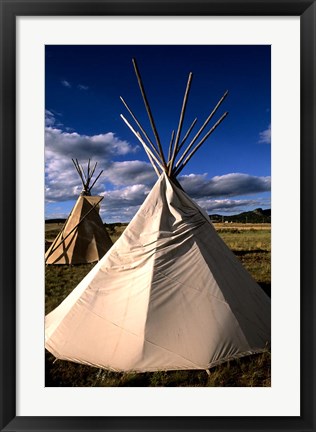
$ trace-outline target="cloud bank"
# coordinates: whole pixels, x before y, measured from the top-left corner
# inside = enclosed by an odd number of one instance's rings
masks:
[[[239,173],[231,173],[223,176],[216,176],[211,179],[207,179],[207,174],[198,175],[192,174],[179,177],[179,181],[188,194],[194,198],[211,197],[215,198],[220,197],[228,197],[252,194],[271,191],[271,177],[261,177],[251,176],[247,174]]]
[[[128,222],[134,215],[150,191],[157,177],[150,163],[136,159],[140,148],[116,136],[114,132],[105,132],[101,134],[89,136],[67,131],[59,120],[61,115],[51,110],[46,110],[45,151],[46,218],[55,218],[57,213],[53,211],[59,202],[58,217],[67,217],[69,212],[62,214],[62,203],[71,200],[76,200],[82,189],[81,182],[70,158],[76,158],[86,167],[87,162],[90,157],[92,163],[98,162],[95,175],[104,170],[99,180],[93,189],[93,193],[105,196],[101,206],[101,217],[108,222]],[[269,202],[263,199],[253,198],[253,195],[268,192],[271,188],[271,177],[257,177],[242,173],[231,173],[211,178],[206,173],[185,175],[178,178],[185,191],[202,207],[210,213],[237,213],[250,208],[269,206]],[[247,195],[250,199],[243,199]]]
[[[69,81],[65,80],[62,80],[61,83],[64,87],[69,88],[71,88],[72,87]]]
[[[260,132],[259,135],[259,143],[264,144],[271,144],[271,123],[266,130]]]

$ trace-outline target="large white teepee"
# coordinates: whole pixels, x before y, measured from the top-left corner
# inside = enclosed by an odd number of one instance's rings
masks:
[[[159,179],[135,216],[119,239],[102,259],[63,302],[46,317],[46,348],[58,358],[118,371],[146,371],[188,369],[206,369],[226,360],[262,351],[270,340],[270,300],[220,238],[213,227],[208,216],[182,189],[174,177],[177,167],[174,160],[179,151],[180,125],[174,142],[170,146],[168,162],[165,162],[162,151],[149,140],[141,127],[140,128],[152,149],[145,142],[141,135],[137,133],[159,175]],[[138,70],[134,63],[146,106],[148,105]],[[179,123],[182,122],[189,85],[188,83]]]
[[[91,171],[89,159],[87,171],[85,174],[82,167],[77,160],[72,160],[75,166],[81,179],[83,185],[83,189],[75,204],[62,229],[46,252],[45,259],[45,264],[81,264],[99,261],[113,244],[99,215],[100,203],[104,197],[98,196],[91,196],[91,190],[103,171],[101,171],[94,181],[90,187],[90,185],[97,163]]]

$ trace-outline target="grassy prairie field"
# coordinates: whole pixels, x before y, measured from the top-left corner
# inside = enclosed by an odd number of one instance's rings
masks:
[[[271,356],[269,348],[263,353],[224,363],[211,369],[209,375],[204,371],[173,371],[135,374],[137,373],[117,373],[61,360],[56,360],[49,352],[45,351],[45,382],[47,387],[92,387],[107,387],[111,386],[124,387],[147,387],[151,386],[160,387],[172,386],[183,387],[258,387],[271,386]],[[271,224],[232,224],[218,223],[214,225],[218,233],[267,294],[271,296]],[[88,272],[93,268],[94,264],[72,266],[46,266],[45,279],[45,312],[48,313],[56,307],[77,285]],[[45,241],[51,242],[63,226],[59,224],[46,224]],[[126,224],[110,225],[107,229],[114,243],[126,228]]]

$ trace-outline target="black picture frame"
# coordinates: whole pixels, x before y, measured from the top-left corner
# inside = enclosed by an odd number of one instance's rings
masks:
[[[1,104],[0,181],[0,276],[1,280],[0,301],[1,344],[0,369],[0,421],[1,431],[104,431],[150,430],[161,431],[186,430],[239,431],[315,431],[315,314],[315,221],[315,171],[316,67],[316,1],[288,0],[254,0],[250,1],[228,0],[161,0],[151,1],[117,0],[110,1],[104,0],[61,1],[55,0],[0,0],[1,57],[0,61],[1,79],[0,100]],[[16,130],[16,85],[15,81],[16,63],[16,16],[78,16],[118,15],[137,16],[155,15],[168,16],[262,16],[299,16],[301,25],[301,200],[301,231],[301,287],[301,415],[297,417],[120,417],[21,417],[16,415],[16,278],[16,166],[16,148],[15,144]],[[285,355],[291,355],[291,346]]]

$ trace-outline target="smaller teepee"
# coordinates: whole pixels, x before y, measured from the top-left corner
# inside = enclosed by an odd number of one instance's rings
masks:
[[[89,160],[86,174],[77,159],[72,159],[83,185],[83,189],[76,203],[66,221],[61,231],[57,236],[45,254],[45,264],[82,264],[94,262],[100,260],[103,256],[112,246],[112,242],[104,226],[101,218],[99,214],[100,203],[104,197],[91,195],[91,189],[99,178],[103,171],[100,172],[91,185],[92,180],[97,164],[97,162],[91,170]]]

